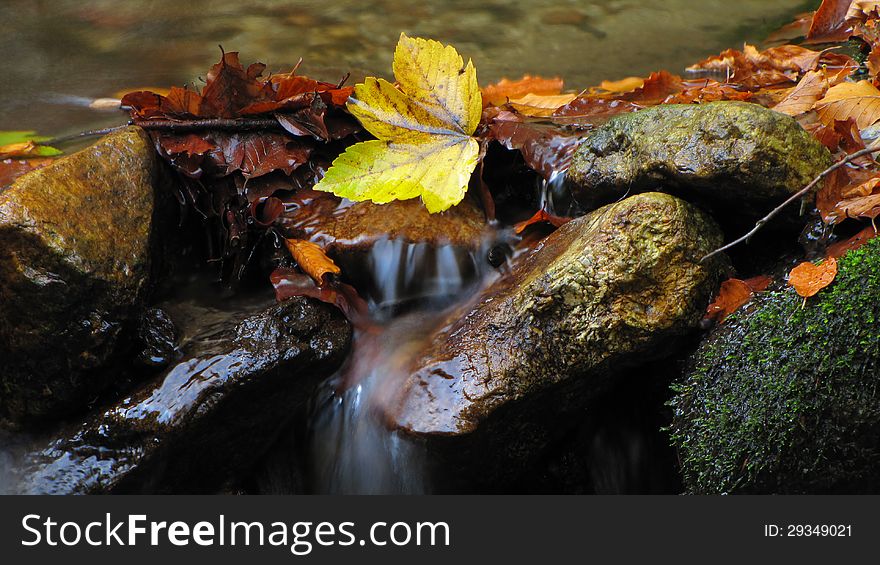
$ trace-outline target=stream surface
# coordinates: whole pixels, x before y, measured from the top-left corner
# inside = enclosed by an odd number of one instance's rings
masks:
[[[0,58],[0,129],[34,129],[53,136],[124,122],[124,115],[90,110],[88,101],[138,87],[179,85],[197,80],[219,57],[218,45],[242,52],[242,62],[263,61],[274,71],[287,71],[303,56],[302,73],[334,82],[351,70],[353,81],[368,74],[389,76],[391,56],[400,31],[454,44],[462,54],[474,60],[481,83],[524,74],[560,75],[573,90],[662,68],[679,73],[686,65],[744,42],[760,42],[769,32],[816,3],[799,0],[723,0],[646,2],[642,0],[550,1],[514,2],[510,1],[340,0],[240,0],[236,2],[149,0],[122,3],[115,0],[4,0],[3,17],[7,25],[0,39],[4,57]],[[403,376],[407,361],[432,337],[428,332],[445,307],[469,299],[480,285],[499,274],[486,261],[488,247],[507,236],[498,232],[479,243],[471,257],[443,245],[435,249],[388,240],[375,244],[368,265],[378,293],[371,299],[372,314],[382,328],[373,335],[358,335],[351,359],[316,394],[307,433],[305,490],[323,493],[434,493],[423,447],[385,428],[374,416],[382,407],[384,389]],[[593,492],[675,491],[664,470],[651,469],[650,436],[657,422],[638,422],[639,404],[621,393],[620,410],[607,410],[592,441],[591,458],[606,461],[591,467]]]
[[[400,32],[451,43],[466,57],[473,58],[481,84],[527,73],[563,77],[570,88],[581,89],[609,80],[647,73],[663,68],[676,72],[699,59],[746,42],[759,42],[771,31],[800,11],[815,9],[816,2],[801,0],[667,0],[659,3],[640,0],[533,0],[525,3],[508,0],[371,0],[192,0],[185,2],[174,0],[2,0],[3,32],[0,36],[0,130],[33,129],[55,135],[121,123],[119,113],[99,114],[84,107],[91,98],[111,96],[124,89],[181,85],[198,80],[220,56],[218,45],[241,52],[241,62],[263,61],[271,71],[287,71],[302,57],[302,73],[334,82],[350,71],[354,81],[367,74],[390,76],[391,57]]]

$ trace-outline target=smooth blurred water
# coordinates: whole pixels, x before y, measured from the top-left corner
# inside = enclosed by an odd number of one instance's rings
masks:
[[[219,46],[242,52],[242,62],[263,61],[274,71],[287,70],[303,56],[303,73],[334,81],[351,70],[353,80],[368,74],[389,75],[393,48],[401,31],[454,44],[464,56],[473,58],[481,83],[526,73],[562,76],[568,85],[578,90],[600,82],[664,68],[676,71],[702,57],[748,41],[760,41],[774,27],[789,20],[796,11],[813,8],[819,3],[802,0],[665,0],[661,3],[642,0],[484,0],[478,3],[470,0],[187,0],[0,0],[0,129],[36,129],[53,135],[121,122],[118,114],[98,114],[81,106],[85,99],[112,95],[115,91],[135,87],[181,85],[199,79],[219,57]]]

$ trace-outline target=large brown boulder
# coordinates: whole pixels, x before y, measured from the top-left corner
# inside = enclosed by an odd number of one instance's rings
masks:
[[[565,428],[564,416],[587,407],[612,380],[628,368],[669,355],[676,343],[696,329],[719,279],[719,264],[712,261],[701,263],[701,258],[721,243],[720,231],[711,219],[692,205],[664,193],[647,193],[627,199],[567,223],[515,264],[512,271],[484,290],[473,304],[453,312],[439,324],[440,331],[415,361],[393,401],[386,406],[386,417],[391,425],[413,435],[434,439],[450,448],[453,458],[485,458],[484,478],[495,477],[487,468],[513,471],[542,444],[546,433],[558,433]]]
[[[157,183],[161,173],[155,150],[143,130],[130,128],[104,138],[88,148],[24,176],[7,188],[0,189],[0,359],[0,421],[15,422],[61,416],[85,403],[106,385],[107,377],[96,372],[113,357],[132,321],[138,316],[150,284],[151,248],[154,242],[153,218],[157,200]]]

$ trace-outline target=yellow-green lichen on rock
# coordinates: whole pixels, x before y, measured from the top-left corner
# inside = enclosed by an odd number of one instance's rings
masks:
[[[716,220],[723,224],[751,224],[789,196],[802,188],[832,163],[830,153],[792,118],[757,105],[743,102],[714,102],[705,104],[663,105],[616,117],[586,136],[577,149],[567,176],[567,183],[575,200],[586,210],[591,210],[630,194],[647,191],[667,192],[704,206],[714,212]]]

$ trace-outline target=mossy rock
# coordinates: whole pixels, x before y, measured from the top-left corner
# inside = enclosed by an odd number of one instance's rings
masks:
[[[671,402],[676,412],[671,429],[672,443],[679,449],[683,477],[688,490],[695,493],[788,493],[875,492],[880,490],[880,293],[880,238],[841,258],[836,282],[805,303],[791,288],[765,293],[718,328],[693,356],[691,369],[682,383],[675,386],[676,396]]]
[[[586,210],[591,210],[630,194],[649,191],[668,192],[710,209],[721,224],[748,224],[763,216],[776,205],[803,187],[831,164],[831,154],[792,118],[755,104],[739,102],[716,102],[697,105],[661,105],[633,113],[617,116],[584,138],[576,151],[567,175],[567,184],[575,200]]]

